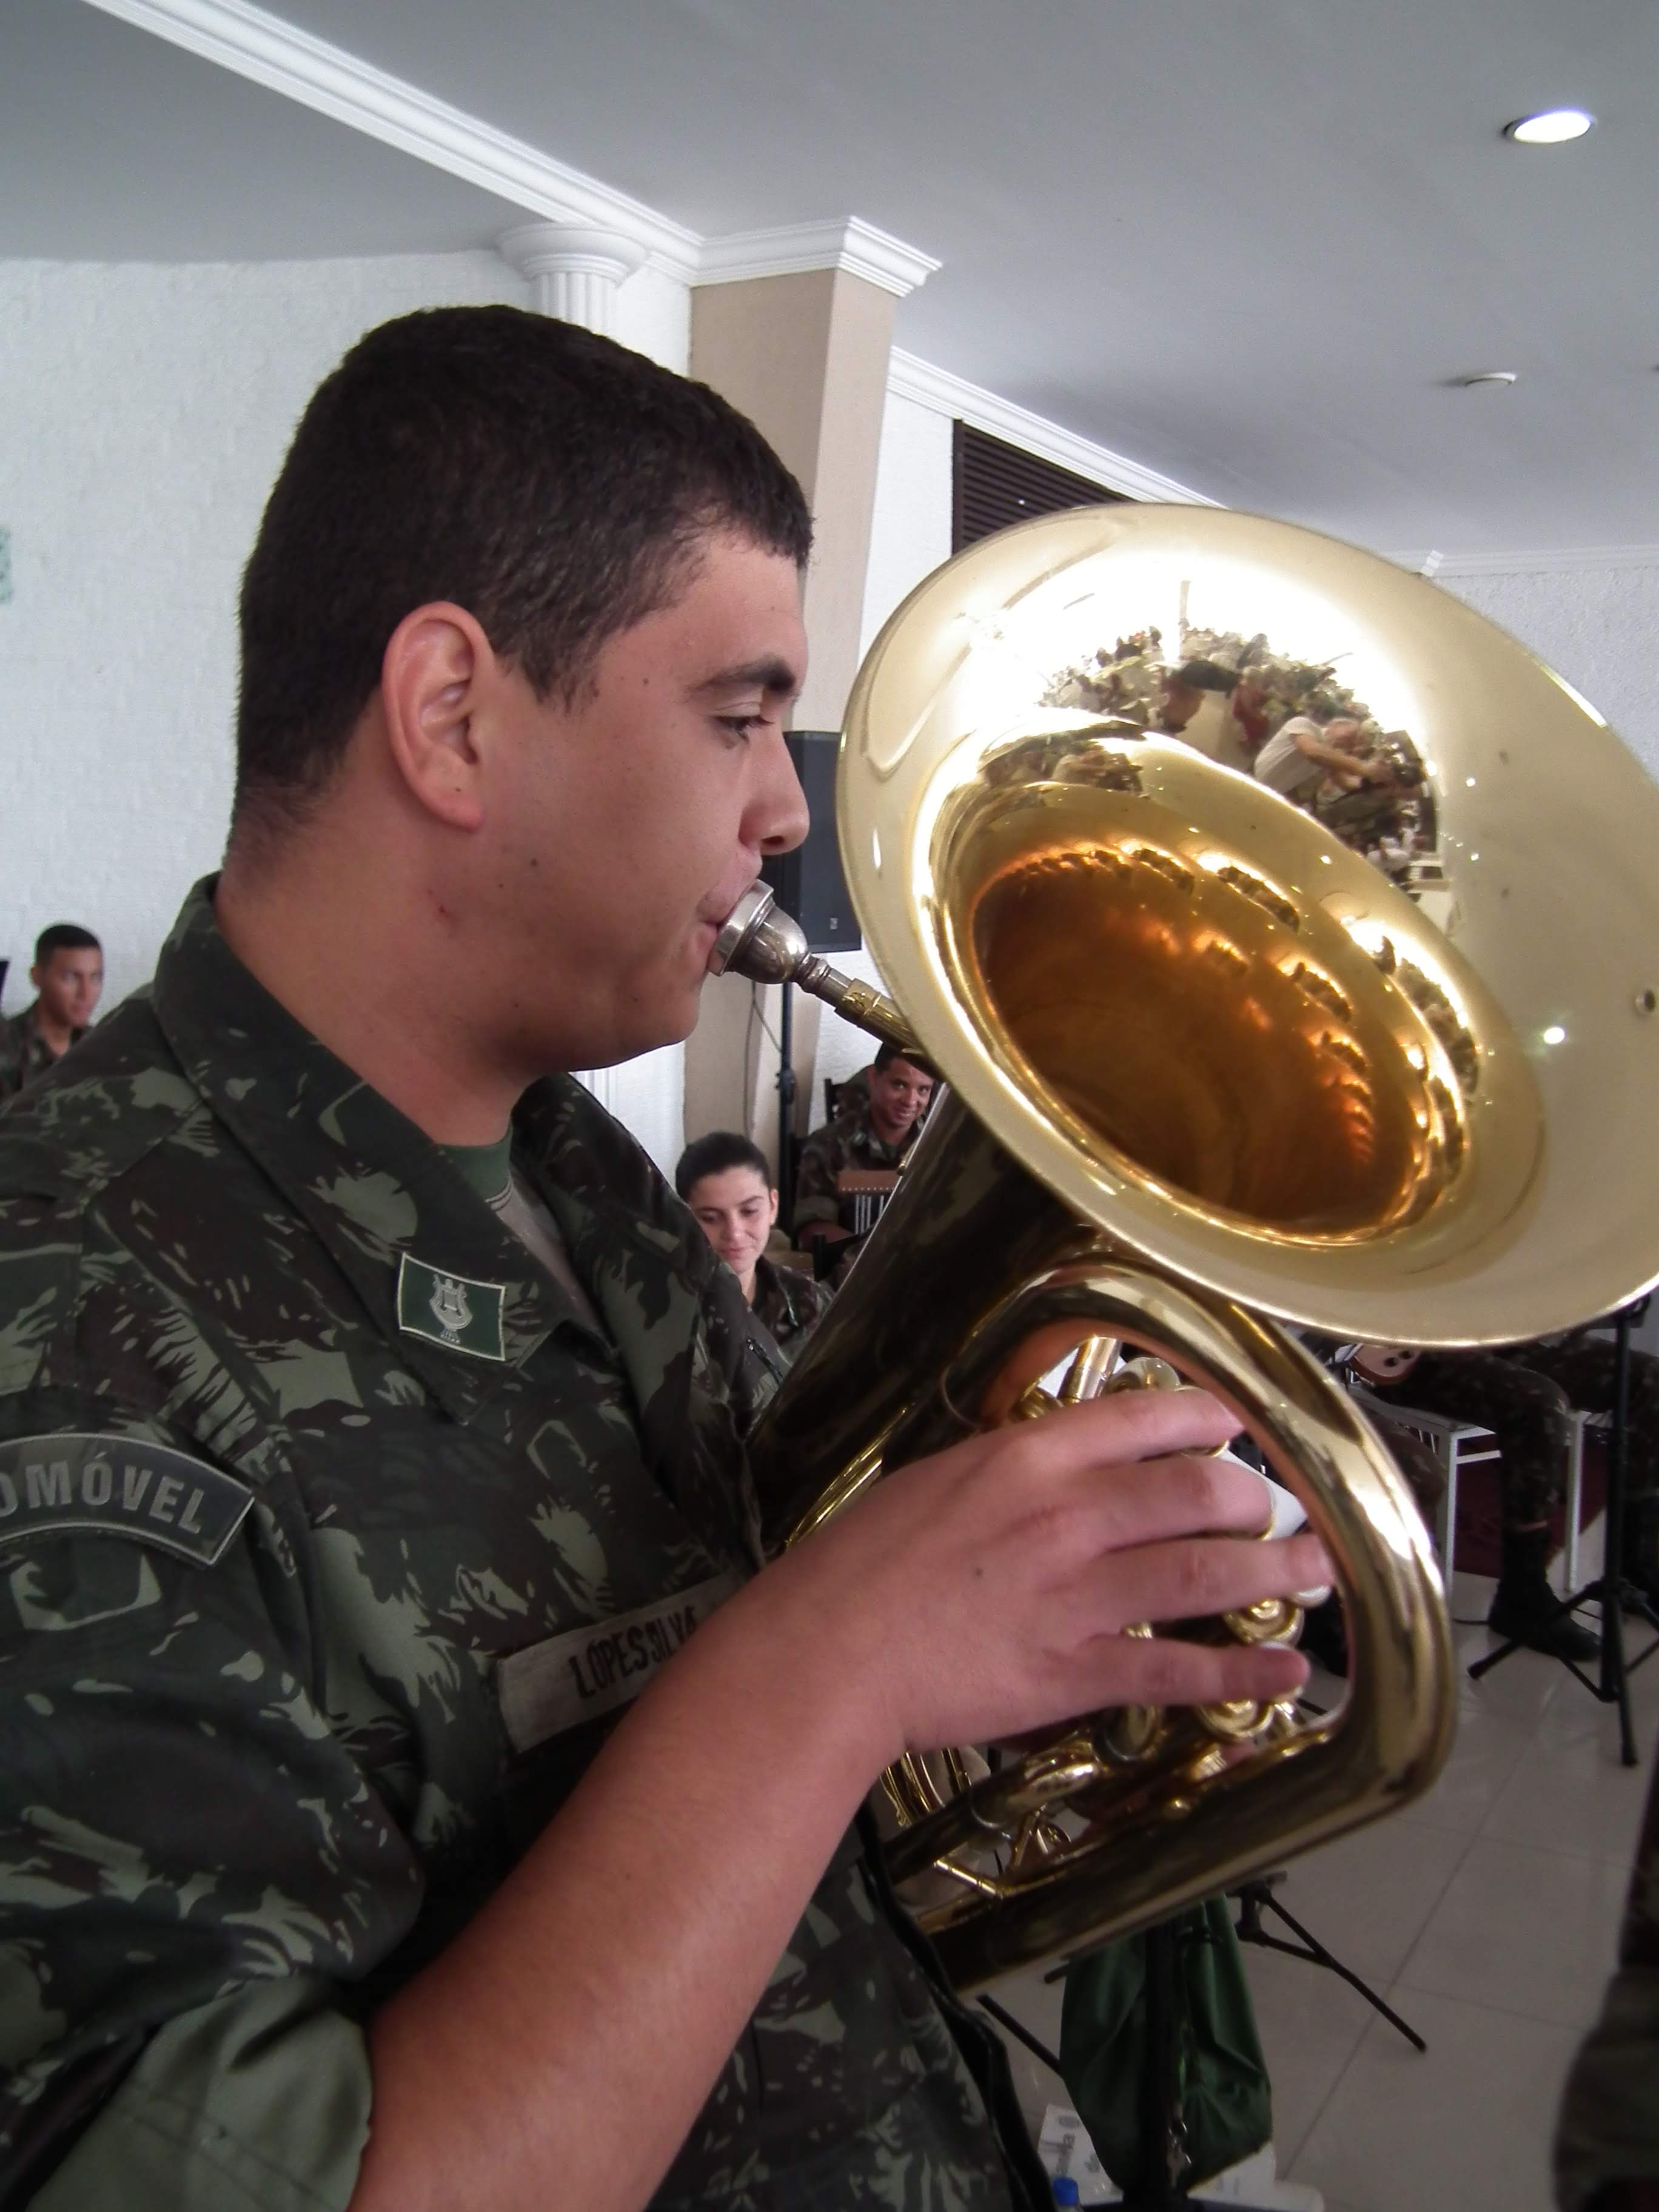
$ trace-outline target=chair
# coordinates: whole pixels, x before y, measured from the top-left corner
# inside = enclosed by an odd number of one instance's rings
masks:
[[[836,1176],[836,1194],[852,1200],[852,1234],[863,1237],[874,1225],[890,1198],[900,1177],[896,1169],[844,1169]]]
[[[1435,1536],[1443,1575],[1449,1586],[1452,1579],[1459,1472],[1462,1466],[1501,1456],[1491,1431],[1484,1426],[1377,1397],[1358,1382],[1350,1382],[1350,1390],[1370,1418],[1382,1428],[1407,1429],[1422,1438],[1437,1455],[1446,1478]],[[1481,1449],[1472,1448],[1485,1439]]]
[[[1378,1398],[1358,1381],[1350,1382],[1350,1390],[1372,1419],[1382,1426],[1407,1429],[1425,1441],[1439,1460],[1447,1479],[1434,1537],[1444,1578],[1449,1585],[1452,1578],[1459,1469],[1463,1466],[1502,1456],[1492,1431],[1480,1425]],[[1582,1499],[1584,1427],[1595,1416],[1571,1408],[1571,1434],[1566,1489],[1563,1594],[1577,1589],[1580,1516]]]

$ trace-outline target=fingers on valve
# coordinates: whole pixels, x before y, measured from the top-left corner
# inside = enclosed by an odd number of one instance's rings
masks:
[[[1271,1503],[1267,1483],[1252,1470],[1232,1460],[1171,1456],[1092,1471],[1079,1479],[1079,1488],[1100,1516],[1102,1547],[1117,1549],[1179,1537],[1215,1534],[1253,1537],[1264,1532],[1270,1522]]]
[[[1174,1391],[1134,1391],[1062,1408],[1044,1421],[994,1432],[1012,1448],[1057,1475],[1161,1457],[1181,1452],[1207,1453],[1237,1433],[1242,1424],[1218,1401],[1200,1390],[1184,1389]]]
[[[1134,1618],[1173,1622],[1237,1610],[1270,1597],[1286,1595],[1330,1579],[1330,1564],[1317,1537],[1302,1535],[1268,1542],[1221,1537],[1194,1539],[1140,1547],[1131,1558],[1117,1557],[1109,1571],[1115,1583],[1127,1581]]]
[[[1188,1644],[1174,1638],[1159,1637],[1150,1640],[1120,1639],[1118,1650],[1103,1659],[1113,1679],[1103,1702],[1169,1706],[1189,1706],[1250,1698],[1269,1700],[1299,1690],[1309,1676],[1309,1662],[1291,1646],[1207,1646]]]

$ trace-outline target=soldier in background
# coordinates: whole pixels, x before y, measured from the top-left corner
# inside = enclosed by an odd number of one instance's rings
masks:
[[[771,1182],[768,1161],[757,1145],[736,1132],[715,1131],[696,1139],[684,1151],[675,1170],[675,1187],[713,1248],[737,1277],[747,1302],[787,1363],[797,1355],[808,1333],[832,1303],[832,1291],[808,1274],[771,1261],[765,1249],[778,1217],[780,1194]]]
[[[878,1049],[868,1077],[867,1093],[805,1139],[797,1171],[793,1230],[798,1240],[850,1236],[855,1229],[853,1210],[837,1190],[837,1177],[847,1169],[896,1169],[903,1164],[931,1097],[934,1079],[932,1071],[905,1058],[896,1045],[885,1042]]]
[[[78,925],[60,922],[43,931],[36,942],[30,980],[38,995],[29,1006],[0,1024],[0,1101],[13,1096],[55,1066],[63,1054],[86,1035],[102,992],[104,975],[101,948],[96,937]]]
[[[1500,1447],[1501,1567],[1486,1618],[1494,1632],[1554,1656],[1583,1662],[1595,1657],[1600,1646],[1594,1634],[1559,1610],[1557,1595],[1547,1577],[1552,1548],[1548,1516],[1565,1498],[1572,1440],[1567,1396],[1555,1382],[1508,1355],[1477,1349],[1419,1352],[1407,1347],[1362,1345],[1344,1348],[1354,1370],[1382,1402],[1413,1407],[1486,1427]]]
[[[1629,1355],[1626,1431],[1626,1503],[1621,1548],[1622,1573],[1659,1609],[1659,1358],[1632,1346]],[[1504,1357],[1548,1379],[1561,1390],[1572,1409],[1601,1416],[1612,1415],[1616,1401],[1617,1357],[1614,1341],[1594,1323],[1504,1348]]]
[[[1048,2201],[998,2046],[939,1984],[868,1856],[860,1808],[880,1769],[905,1750],[1004,1737],[1097,1705],[1282,1697],[1306,1679],[1293,1652],[1130,1638],[1134,1622],[1245,1606],[1329,1577],[1316,1541],[1255,1542],[1267,1502],[1257,1476],[1197,1457],[1233,1425],[1201,1393],[1146,1394],[980,1437],[898,1471],[810,1540],[763,1566],[744,1436],[767,1393],[739,1289],[635,1141],[565,1070],[608,1066],[689,1033],[720,923],[768,856],[799,842],[806,820],[782,729],[805,659],[799,591],[811,526],[799,488],[753,428],[717,397],[589,332],[502,307],[415,314],[368,333],[312,398],[270,500],[243,582],[236,793],[225,869],[188,895],[154,981],[0,1118],[0,1646],[8,1732],[0,1787],[0,2198],[44,2212],[174,2212],[181,2203],[405,2212],[526,2203],[832,2212],[854,2203],[996,2212]]]

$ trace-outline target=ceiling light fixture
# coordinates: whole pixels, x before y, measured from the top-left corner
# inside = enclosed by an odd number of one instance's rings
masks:
[[[1512,386],[1517,381],[1517,373],[1512,370],[1493,369],[1463,375],[1454,380],[1461,388],[1468,389],[1493,386],[1503,387]]]
[[[1534,145],[1553,145],[1569,142],[1586,135],[1594,126],[1596,118],[1588,112],[1575,107],[1545,111],[1516,119],[1505,125],[1502,135],[1517,143]]]

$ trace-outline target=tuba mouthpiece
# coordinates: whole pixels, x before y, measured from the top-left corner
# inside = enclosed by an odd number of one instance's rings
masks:
[[[797,922],[776,905],[775,894],[765,883],[757,882],[742,896],[721,928],[708,963],[711,975],[732,972],[759,983],[779,984],[799,979],[796,972],[809,957],[805,934]]]
[[[708,963],[710,975],[732,973],[759,984],[793,984],[827,1004],[849,1023],[898,1048],[907,1059],[937,1076],[938,1072],[894,1001],[871,986],[842,974],[809,948],[799,924],[776,905],[774,893],[764,883],[757,883],[741,897],[720,930]]]

